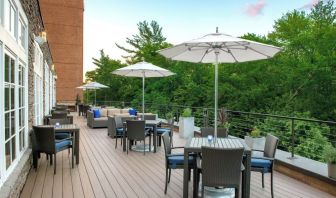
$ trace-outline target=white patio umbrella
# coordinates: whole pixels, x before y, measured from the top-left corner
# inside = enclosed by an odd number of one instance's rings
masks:
[[[88,90],[90,89],[95,90],[95,106],[96,104],[96,90],[99,89],[104,88],[108,88],[108,86],[101,84],[97,82],[92,82],[88,83],[84,85],[78,87],[76,87],[84,90]]]
[[[214,130],[215,128],[214,134],[216,140],[217,137],[217,120],[218,98],[218,63],[231,63],[244,62],[271,58],[281,50],[281,48],[256,42],[244,39],[233,37],[229,35],[218,33],[218,28],[215,33],[209,34],[202,37],[198,39],[196,39],[168,48],[158,51],[162,55],[173,60],[177,60],[198,63],[214,63],[215,67],[215,97]]]
[[[165,69],[144,61],[138,63],[121,68],[114,71],[111,73],[118,75],[130,77],[141,77],[142,79],[142,87],[143,91],[142,102],[142,107],[143,119],[144,117],[145,108],[144,105],[144,98],[145,90],[144,92],[145,84],[145,78],[160,77],[164,77],[174,75],[174,73],[170,71]]]

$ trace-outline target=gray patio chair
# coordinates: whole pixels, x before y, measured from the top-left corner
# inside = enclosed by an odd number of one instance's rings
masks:
[[[117,117],[114,117],[108,116],[108,136],[109,136],[116,139],[115,148],[117,148],[117,144],[118,138],[123,138],[124,130],[123,126],[122,125],[118,127],[116,123]],[[122,144],[122,139],[121,141],[121,146]]]
[[[49,118],[49,122],[48,120],[49,125],[56,125],[56,123],[58,123],[62,125],[63,124],[70,124],[70,123],[69,119],[65,118]],[[63,139],[68,138],[70,137],[70,133],[64,132],[62,133],[57,133],[55,134],[55,138],[59,140],[59,139]]]
[[[252,150],[255,152],[261,152],[262,156],[256,155],[252,155],[251,162],[251,171],[261,172],[262,176],[262,186],[264,189],[264,174],[266,173],[270,173],[271,175],[271,197],[273,198],[274,197],[273,184],[273,176],[274,160],[277,147],[279,142],[278,138],[270,134],[267,134],[265,143],[264,150]]]
[[[62,119],[66,119],[67,117],[67,112],[63,111],[54,111],[52,114],[52,118]]]
[[[207,137],[208,135],[212,135],[213,137],[214,133],[214,128],[212,127],[201,127],[201,136],[203,137]],[[228,137],[228,134],[226,129],[224,128],[217,128],[217,137],[221,137],[224,138]]]
[[[202,179],[202,198],[204,194],[204,186],[210,187],[214,187],[235,188],[235,198],[239,197],[239,193],[241,182],[241,171],[244,170],[242,163],[244,148],[232,149],[224,149],[209,147],[202,147],[202,161],[201,165]],[[196,180],[199,181],[199,176],[197,176]]]
[[[166,180],[165,178],[165,190],[164,192],[166,195],[167,191],[167,186],[170,181],[171,171],[171,169],[183,169],[184,167],[184,155],[183,153],[177,154],[177,153],[172,154],[172,150],[175,149],[179,149],[184,147],[172,147],[170,141],[170,136],[168,132],[164,132],[162,136],[164,146],[165,156]],[[196,169],[197,169],[196,163],[196,159],[195,155],[191,154],[190,153],[188,161],[189,165],[189,178],[190,180],[190,175],[191,169],[193,169],[194,177],[195,179],[197,173]],[[194,187],[196,184],[196,180],[194,180]]]
[[[149,136],[149,150],[151,150],[151,138],[150,133],[149,131],[145,129],[145,121],[139,120],[127,120],[126,123],[127,137],[128,139],[127,144],[128,142],[127,149],[127,153],[128,155],[128,151],[131,146],[131,141],[144,141],[144,156],[145,154],[145,145],[146,147],[145,141],[147,136]]]
[[[32,141],[33,164],[33,165],[36,170],[37,168],[38,157],[40,153],[46,153],[46,154],[51,156],[50,161],[51,165],[52,163],[52,155],[54,155],[54,174],[56,174],[56,153],[62,151],[66,149],[71,148],[73,148],[73,139],[72,137],[60,140],[55,140],[55,134],[54,127],[52,126],[33,126]],[[72,169],[74,166],[74,153],[73,149],[71,149],[72,151]]]
[[[161,136],[166,132],[168,132],[169,133],[171,146],[173,146],[173,135],[174,123],[174,119],[168,119],[167,122],[168,127],[157,127],[157,134],[159,146],[161,146]]]

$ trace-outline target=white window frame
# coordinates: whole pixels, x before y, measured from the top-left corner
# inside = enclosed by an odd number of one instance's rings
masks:
[[[46,61],[44,65],[44,92],[45,90],[44,95],[44,100],[45,106],[44,104],[45,110],[44,114],[47,115],[50,113],[50,105],[49,103],[50,99],[49,101],[50,95],[50,85],[49,87],[50,81],[49,83],[50,77],[49,78],[50,71],[49,66]]]
[[[43,87],[44,83],[43,78],[43,72],[44,66],[42,49],[41,51],[39,44],[35,41],[34,44],[34,64],[33,62],[34,68],[34,104],[35,116],[34,123],[35,125],[39,125],[43,124],[43,118],[44,114],[43,107]]]
[[[28,20],[19,0],[0,0],[0,188],[14,169],[15,169],[23,154],[28,149],[28,71],[27,67],[28,63]],[[4,99],[5,95],[4,92],[5,78],[4,71],[5,53],[14,60],[15,70],[14,92],[15,96],[14,106],[15,118],[15,139],[16,157],[6,171],[5,148],[5,113],[4,106],[5,104]],[[18,70],[19,64],[25,67],[23,76],[24,88],[24,93],[22,97],[24,98],[23,113],[24,122],[21,130],[19,128],[19,118],[20,114],[19,99],[19,87]],[[15,11],[14,22],[13,20],[14,33],[9,31],[6,27],[6,21],[8,18],[6,9],[9,1],[14,7]],[[19,15],[22,21],[26,26],[25,32],[23,34],[26,39],[22,47],[18,42],[18,37],[17,32]],[[23,137],[25,137],[25,146],[20,152],[20,141],[19,139],[20,131],[24,131]]]

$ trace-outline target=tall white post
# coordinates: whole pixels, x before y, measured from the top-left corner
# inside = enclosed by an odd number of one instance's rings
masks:
[[[143,90],[142,101],[142,120],[144,120],[144,116],[145,110],[144,101],[145,87],[145,73],[143,72],[142,86]]]
[[[215,101],[214,118],[214,139],[215,143],[217,139],[217,117],[218,113],[217,115],[218,103],[218,57],[219,53],[218,49],[216,49],[215,54],[216,54],[215,71]]]

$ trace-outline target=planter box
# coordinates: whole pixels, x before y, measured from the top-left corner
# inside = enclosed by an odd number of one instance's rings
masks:
[[[180,117],[179,120],[179,136],[186,139],[192,137],[193,137],[194,129],[194,117]]]
[[[334,164],[328,163],[328,177],[335,179],[336,179],[336,164]]]

